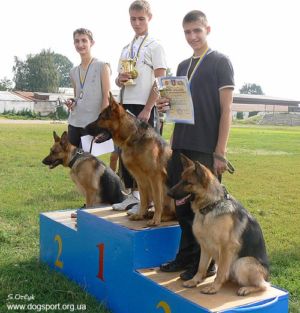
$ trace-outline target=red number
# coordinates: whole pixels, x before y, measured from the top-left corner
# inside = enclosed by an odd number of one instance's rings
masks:
[[[100,280],[104,281],[103,271],[104,257],[104,244],[102,243],[103,244],[98,244],[97,246],[99,250],[99,271],[97,275],[97,276]]]

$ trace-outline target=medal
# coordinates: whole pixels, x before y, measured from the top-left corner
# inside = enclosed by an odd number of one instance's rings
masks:
[[[134,85],[137,83],[134,81],[138,76],[138,72],[136,66],[139,57],[140,51],[142,47],[146,41],[148,34],[146,34],[139,45],[136,52],[136,54],[134,50],[134,43],[136,39],[136,38],[133,39],[129,48],[128,54],[129,54],[127,59],[125,59],[121,60],[121,71],[124,73],[128,73],[131,75],[131,79],[130,79],[123,85]]]
[[[88,72],[91,64],[93,60],[93,58],[92,58],[87,68],[84,78],[82,78],[80,71],[80,65],[79,68],[79,79],[81,90],[79,95],[79,99],[82,99],[83,97],[84,92],[83,94],[83,92],[84,86]]]

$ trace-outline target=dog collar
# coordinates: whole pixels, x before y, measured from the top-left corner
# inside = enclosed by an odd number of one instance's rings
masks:
[[[83,150],[78,148],[78,149],[75,150],[76,152],[72,158],[68,165],[71,169],[72,168],[74,164],[79,158],[83,156],[84,152]]]
[[[224,198],[223,198],[212,203],[208,205],[201,209],[199,209],[200,214],[205,215],[212,211],[216,206],[223,202],[227,200],[230,200],[230,196],[225,186],[223,185],[222,187],[224,191]]]
[[[201,209],[199,209],[200,214],[205,215],[212,211],[217,205],[223,201],[224,201],[224,199],[220,199],[222,200],[219,200],[210,204],[205,207]]]

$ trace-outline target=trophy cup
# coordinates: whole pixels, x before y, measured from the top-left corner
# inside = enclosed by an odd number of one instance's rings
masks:
[[[134,85],[137,83],[133,80],[136,79],[138,76],[138,72],[135,67],[136,63],[136,60],[132,59],[124,59],[122,60],[121,61],[121,67],[122,73],[127,73],[131,75],[131,79],[130,79],[123,85]]]

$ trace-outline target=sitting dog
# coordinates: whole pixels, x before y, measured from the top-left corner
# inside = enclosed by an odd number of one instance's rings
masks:
[[[168,194],[175,199],[180,199],[190,195],[191,205],[195,215],[193,225],[193,231],[195,236],[201,247],[201,253],[198,271],[191,280],[184,282],[184,287],[194,287],[199,283],[203,281],[206,275],[207,269],[212,259],[214,259],[218,267],[216,277],[213,283],[205,287],[200,292],[207,294],[215,294],[228,279],[236,282],[241,286],[236,293],[241,296],[247,295],[254,292],[266,290],[269,285],[266,281],[268,276],[268,260],[263,235],[260,227],[258,223],[246,210],[243,206],[227,193],[225,189],[219,182],[209,169],[197,162],[193,162],[185,156],[181,155],[182,162],[184,170],[180,182],[169,190]]]
[[[171,155],[171,149],[168,143],[148,124],[138,119],[132,114],[126,111],[123,106],[117,103],[111,95],[109,102],[109,106],[102,111],[97,120],[86,127],[89,134],[95,136],[108,131],[111,135],[115,144],[121,148],[121,157],[125,166],[136,181],[140,195],[141,204],[140,211],[129,218],[133,220],[140,220],[147,216],[148,204],[153,200],[155,209],[153,217],[148,223],[149,227],[159,225],[161,221],[167,221],[175,218],[174,202],[167,194],[166,179],[167,181],[167,163]]]
[[[43,164],[48,165],[50,169],[52,169],[61,164],[65,167],[70,167],[70,175],[80,192],[86,197],[86,207],[92,207],[103,203],[111,204],[124,201],[126,197],[122,191],[122,182],[115,172],[108,167],[100,160],[89,153],[77,148],[69,143],[67,132],[64,132],[60,138],[54,130],[53,134],[54,140],[54,145],[51,147],[49,155],[42,160]]]

